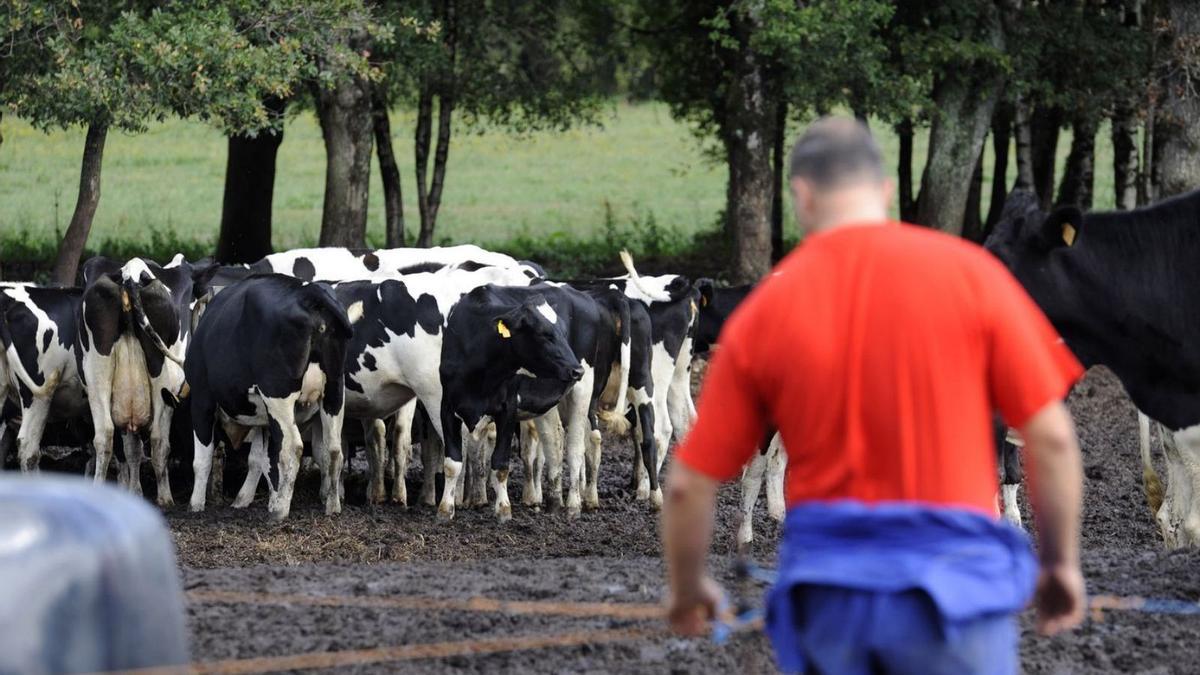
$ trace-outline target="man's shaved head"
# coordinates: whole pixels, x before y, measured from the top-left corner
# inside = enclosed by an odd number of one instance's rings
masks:
[[[866,125],[852,117],[822,117],[811,125],[796,143],[790,155],[790,178],[803,180],[818,189],[838,188],[851,183],[871,181],[877,183],[884,179],[881,151]]]

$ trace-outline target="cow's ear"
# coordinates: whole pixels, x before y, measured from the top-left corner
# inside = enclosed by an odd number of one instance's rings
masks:
[[[706,307],[712,302],[715,291],[715,284],[713,280],[708,278],[701,278],[695,282],[695,288],[699,291],[700,295],[699,303],[700,307]]]
[[[1074,244],[1079,232],[1082,228],[1083,214],[1079,208],[1072,206],[1065,206],[1054,210],[1043,223],[1042,230],[1042,238],[1052,247],[1065,245],[1069,247]]]
[[[210,262],[202,266],[198,263],[191,265],[191,275],[193,286],[193,296],[198,298],[204,295],[209,289],[209,285],[214,276],[220,271],[221,265],[214,262]]]

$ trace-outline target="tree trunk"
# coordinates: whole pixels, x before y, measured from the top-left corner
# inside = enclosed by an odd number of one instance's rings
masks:
[[[1033,189],[1034,184],[1031,131],[1031,111],[1028,104],[1018,99],[1015,108],[1016,117],[1015,124],[1017,176],[1013,189]]]
[[[914,130],[911,118],[905,118],[896,127],[896,132],[899,138],[898,189],[899,212],[901,220],[907,222],[914,222],[916,215],[916,202],[913,196],[913,146]]]
[[[1127,105],[1122,105],[1114,112],[1111,123],[1112,131],[1115,207],[1122,210],[1130,210],[1136,208],[1138,201],[1138,177],[1137,116],[1135,106],[1131,102]]]
[[[358,249],[365,248],[373,132],[370,97],[370,84],[365,78],[345,76],[332,87],[316,85],[315,99],[325,145],[327,163],[320,246],[341,246]]]
[[[1093,199],[1095,140],[1098,122],[1094,115],[1080,114],[1072,123],[1073,136],[1072,143],[1058,193],[1057,204],[1066,204],[1075,205],[1086,211],[1091,209]]]
[[[1061,111],[1053,108],[1037,107],[1030,120],[1031,138],[1031,153],[1034,188],[1039,198],[1040,207],[1044,210],[1048,210],[1053,200],[1056,168],[1057,148],[1062,120]]]
[[[784,213],[783,194],[785,178],[786,133],[787,105],[785,101],[780,100],[776,107],[776,114],[773,132],[774,139],[773,146],[773,176],[771,214],[771,229],[772,263],[778,262],[785,254],[783,233],[785,220]]]
[[[734,77],[726,103],[732,134],[732,151],[733,203],[726,206],[734,212],[733,253],[731,279],[732,283],[749,283],[757,281],[769,272],[771,257],[771,210],[773,173],[771,163],[772,127],[776,116],[766,66],[750,44],[750,38],[760,26],[761,20],[753,7],[743,15],[734,12],[733,29],[739,40]]]
[[[992,132],[994,159],[989,208],[985,223],[984,234],[989,231],[998,221],[1008,194],[1007,175],[1009,149],[1012,133],[1014,111],[1012,103],[1003,103],[997,107],[992,126]]]
[[[283,138],[282,123],[278,130],[266,129],[254,137],[243,135],[231,135],[228,139],[228,149],[220,228],[216,254],[216,261],[227,264],[255,262],[272,252],[272,205],[277,153]],[[282,117],[286,104],[283,100],[271,98],[264,103],[275,118]]]
[[[388,103],[382,91],[377,87],[372,86],[372,107],[373,127],[385,204],[385,245],[389,248],[405,247],[405,238],[401,178],[394,154],[390,126]]]
[[[1154,160],[1159,170],[1158,197],[1171,196],[1197,188],[1200,184],[1200,95],[1191,76],[1198,66],[1194,56],[1196,36],[1200,34],[1200,5],[1192,0],[1171,0],[1168,9],[1172,38],[1169,56],[1170,64],[1156,133],[1161,140],[1161,153],[1156,152]]]
[[[980,151],[970,183],[965,210],[962,221],[963,225],[962,235],[965,239],[978,243],[983,240],[983,224],[980,214],[983,179],[982,175],[983,163],[983,153]]]
[[[1152,99],[1145,118],[1142,146],[1141,168],[1139,172],[1139,180],[1138,201],[1139,205],[1145,205],[1155,200],[1154,189],[1155,185],[1154,178],[1156,167],[1154,161],[1154,152],[1157,141],[1155,130],[1155,120],[1157,116],[1157,106]]]
[[[426,180],[432,117],[432,99],[435,93],[433,86],[423,86],[419,104],[416,150],[418,203],[421,221],[416,246],[431,247],[443,189],[452,125],[452,116],[456,100],[456,87],[455,74],[457,51],[457,25],[455,0],[447,0],[444,4],[444,44],[448,52],[450,74],[447,81],[441,82],[436,89],[438,101],[438,131],[432,178],[427,185]]]
[[[76,205],[68,228],[60,244],[53,269],[53,279],[55,283],[64,286],[75,286],[79,263],[88,238],[101,193],[101,168],[107,133],[107,123],[93,123],[87,130],[81,166],[80,182]]]

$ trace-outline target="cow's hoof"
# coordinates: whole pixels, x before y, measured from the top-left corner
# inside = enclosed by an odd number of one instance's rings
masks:
[[[160,492],[156,500],[157,505],[161,508],[165,509],[174,507],[174,502],[173,498],[169,492],[165,493]]]
[[[635,501],[645,501],[649,499],[649,490],[643,490],[639,488],[635,495]]]
[[[337,515],[341,513],[342,509],[340,503],[327,503],[325,509],[326,515]]]
[[[511,505],[505,505],[497,507],[496,514],[499,523],[506,523],[512,519],[512,512]]]
[[[568,520],[578,520],[581,516],[581,510],[579,506],[572,507],[567,507],[566,513]]]
[[[451,522],[455,515],[454,507],[438,509],[437,518],[438,522],[447,523]]]
[[[190,505],[190,511],[194,513],[199,513],[205,511],[205,504],[203,503],[192,502]]]
[[[652,509],[658,510],[662,508],[663,504],[663,494],[661,488],[659,488],[652,493],[650,500]]]
[[[248,507],[253,501],[253,497],[245,498],[239,496],[231,504],[232,508],[239,509],[243,509]]]

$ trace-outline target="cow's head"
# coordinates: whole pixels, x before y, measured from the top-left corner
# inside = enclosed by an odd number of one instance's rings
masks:
[[[1003,262],[1052,321],[1062,330],[1062,324],[1078,311],[1078,301],[1072,281],[1076,271],[1073,267],[1073,247],[1083,228],[1084,216],[1078,208],[1070,206],[1058,208],[1048,214],[1040,210],[1035,194],[1027,190],[1015,190],[1006,201],[1000,218],[985,241],[985,247]]]
[[[552,308],[540,294],[535,294],[519,306],[493,318],[492,325],[496,338],[502,342],[513,356],[518,370],[522,370],[535,377],[549,378],[572,383],[582,377],[583,369],[568,343],[563,325]]]

